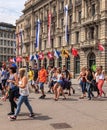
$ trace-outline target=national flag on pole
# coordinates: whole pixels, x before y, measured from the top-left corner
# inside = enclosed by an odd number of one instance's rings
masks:
[[[16,62],[16,58],[13,58],[13,62],[15,63]]]
[[[34,59],[34,55],[30,55],[30,61],[33,61]]]
[[[65,18],[65,42],[68,43],[68,39],[69,41],[68,36],[68,6],[67,4],[64,8]]]
[[[16,62],[16,58],[11,58],[10,57],[9,62],[13,62],[14,64]]]
[[[39,46],[39,42],[40,38],[39,40],[40,36],[40,21],[39,18],[36,24],[36,36],[35,47],[38,48]]]
[[[73,56],[76,57],[78,56],[78,53],[77,49],[73,48],[72,49],[71,51]]]
[[[39,60],[43,60],[44,59],[44,55],[41,51],[38,56],[40,56],[38,58]]]
[[[53,59],[54,57],[53,58],[53,53],[52,52],[48,52],[47,55],[49,59]]]
[[[104,45],[98,44],[98,47],[99,51],[104,51],[106,49],[102,46]]]
[[[23,49],[23,30],[21,29],[19,33],[20,37],[21,48]]]
[[[39,58],[38,54],[36,54],[34,55],[34,59],[37,63],[38,62],[38,58]]]
[[[54,56],[58,59],[60,56],[60,52],[56,50],[54,50]]]
[[[18,56],[17,58],[16,56],[16,62],[21,62],[22,61],[22,57]]]
[[[69,52],[65,49],[63,49],[62,52],[62,56],[64,56],[66,58],[70,57],[69,56]]]
[[[52,16],[50,12],[49,11],[48,18],[48,45],[50,48],[51,38],[51,20]]]

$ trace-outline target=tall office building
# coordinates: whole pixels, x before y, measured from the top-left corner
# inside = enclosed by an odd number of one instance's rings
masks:
[[[16,42],[15,33],[16,27],[10,24],[2,22],[0,22],[0,64],[4,63],[4,61],[7,65],[9,63],[9,59],[12,58],[16,57]]]

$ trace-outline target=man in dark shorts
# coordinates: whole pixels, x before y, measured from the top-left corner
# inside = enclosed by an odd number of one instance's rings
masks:
[[[70,73],[67,69],[65,65],[63,65],[63,69],[62,72],[65,78],[64,79],[65,81],[64,82],[65,86],[64,84],[65,88],[65,89],[69,90],[68,96],[69,95],[70,97],[71,93],[71,88],[72,90],[74,95],[75,94],[75,90],[72,86],[71,77]]]

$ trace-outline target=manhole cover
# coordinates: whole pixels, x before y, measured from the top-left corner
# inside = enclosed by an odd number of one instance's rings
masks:
[[[55,129],[61,129],[72,128],[69,124],[65,123],[54,123],[50,125]]]

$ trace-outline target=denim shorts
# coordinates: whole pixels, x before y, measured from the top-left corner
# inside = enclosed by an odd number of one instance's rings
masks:
[[[41,82],[39,84],[41,90],[45,89],[44,88],[44,84],[45,83]]]

